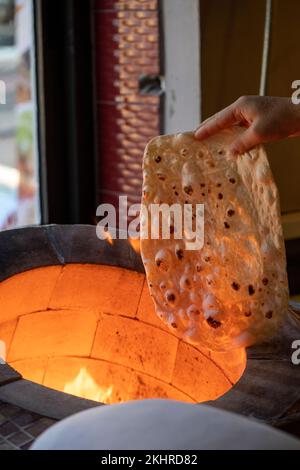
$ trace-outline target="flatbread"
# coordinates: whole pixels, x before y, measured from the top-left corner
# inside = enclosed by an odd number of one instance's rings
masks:
[[[246,346],[266,340],[274,334],[287,312],[288,302],[288,287],[284,244],[280,219],[279,197],[264,149],[260,146],[238,157],[233,157],[228,151],[229,146],[242,130],[239,126],[224,131],[202,142],[195,139],[192,133],[161,136],[153,139],[145,149],[143,169],[144,176],[141,223],[141,251],[150,291],[154,301],[157,313],[172,330],[187,341],[214,350],[223,351]],[[176,239],[170,216],[167,220],[171,228],[171,239],[151,239],[151,204],[171,204],[178,203],[182,207],[187,204],[204,204],[204,246],[197,250],[186,249],[190,238],[184,234],[182,239]],[[162,221],[153,219],[153,223],[161,227]]]

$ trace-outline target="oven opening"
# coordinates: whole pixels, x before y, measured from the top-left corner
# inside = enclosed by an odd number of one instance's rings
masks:
[[[156,398],[174,399],[194,403],[217,399],[231,389],[242,375],[246,365],[246,356],[244,348],[224,353],[216,353],[193,346],[180,339],[156,316],[143,273],[115,266],[84,264],[67,264],[63,266],[41,267],[17,274],[3,281],[0,285],[2,314],[0,328],[6,353],[6,361],[26,379],[69,394],[107,404],[118,403],[133,399]]]

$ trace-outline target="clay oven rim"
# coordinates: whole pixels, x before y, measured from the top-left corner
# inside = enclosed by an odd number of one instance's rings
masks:
[[[111,244],[96,237],[96,227],[87,225],[50,225],[22,228],[0,232],[0,281],[19,273],[40,267],[75,263],[90,264],[102,264],[130,269],[144,274],[144,269],[140,255],[134,249],[126,239],[115,239]],[[296,403],[300,402],[300,367],[293,366],[291,362],[291,340],[300,338],[300,330],[299,323],[289,316],[284,327],[277,337],[268,344],[257,348],[248,348],[247,353],[247,363],[245,371],[240,379],[228,393],[208,404],[218,407],[263,420],[274,424],[294,420],[299,420],[298,412],[291,414],[291,410]],[[46,392],[56,397],[55,403],[61,397],[66,397],[64,393],[50,390]],[[48,390],[47,388],[36,384],[31,384],[36,388]],[[89,402],[88,407],[98,405],[100,403]],[[4,391],[5,386],[0,388],[0,398]],[[73,397],[75,401],[80,400],[82,407],[84,400]],[[26,382],[28,388],[28,381],[23,380],[15,383]],[[53,416],[58,414],[53,412],[48,414]]]
[[[120,267],[144,273],[144,267],[140,256],[126,239],[115,239],[111,244],[106,241],[99,240],[96,235],[96,226],[86,225],[54,225],[34,226],[0,232],[0,282],[16,274],[40,267],[70,264],[102,264]]]

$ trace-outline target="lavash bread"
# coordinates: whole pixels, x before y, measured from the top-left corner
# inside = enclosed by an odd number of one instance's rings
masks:
[[[284,244],[280,219],[279,197],[264,149],[260,146],[240,156],[234,157],[228,152],[229,146],[242,130],[239,126],[223,131],[204,141],[195,140],[193,133],[160,136],[150,141],[145,150],[143,168],[144,175],[141,222],[141,251],[151,295],[154,301],[157,313],[172,330],[187,341],[217,351],[224,351],[261,342],[272,336],[281,324],[288,307],[288,287]],[[197,250],[187,250],[187,238],[175,239],[173,233],[169,239],[151,239],[150,233],[151,219],[150,211],[152,203],[183,204],[204,204],[204,247]]]

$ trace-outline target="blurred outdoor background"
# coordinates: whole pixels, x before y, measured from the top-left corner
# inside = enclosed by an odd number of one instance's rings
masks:
[[[35,129],[34,122],[35,116],[34,75],[32,71],[33,49],[32,6],[30,1],[0,0],[0,78],[5,84],[5,103],[0,104],[0,229],[23,225],[33,224],[40,222],[37,169],[37,159],[35,143]]]

